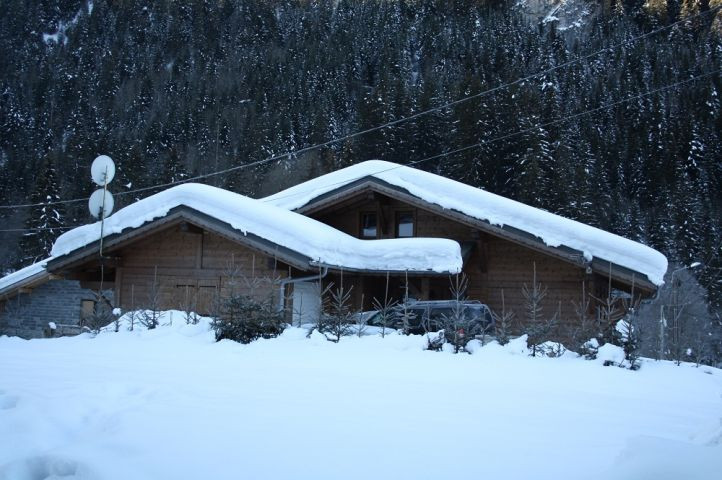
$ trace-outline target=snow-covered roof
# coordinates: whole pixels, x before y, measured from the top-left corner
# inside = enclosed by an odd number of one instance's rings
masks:
[[[25,282],[30,280],[34,277],[39,277],[46,273],[46,268],[47,262],[52,258],[48,258],[18,270],[9,274],[4,277],[0,278],[0,293],[4,292],[7,289],[16,285],[25,283]]]
[[[370,160],[310,180],[262,199],[266,203],[290,210],[299,209],[321,195],[367,177],[373,177],[404,190],[426,202],[461,213],[496,226],[510,226],[536,236],[548,247],[565,246],[583,253],[586,260],[601,259],[643,274],[655,285],[662,285],[667,266],[667,259],[663,254],[647,246],[588,225],[437,175],[386,161]]]
[[[441,273],[461,271],[462,261],[459,243],[451,240],[434,238],[417,238],[382,240],[361,240],[300,214],[231,192],[207,185],[189,183],[173,187],[129,205],[105,219],[103,237],[120,233],[127,229],[137,228],[151,221],[165,216],[175,207],[186,206],[228,224],[245,235],[252,234],[280,246],[285,247],[306,257],[313,263],[342,268],[379,271],[405,271],[416,272],[429,271]],[[57,258],[75,251],[100,239],[102,225],[98,222],[76,228],[61,235],[53,246],[52,255]]]

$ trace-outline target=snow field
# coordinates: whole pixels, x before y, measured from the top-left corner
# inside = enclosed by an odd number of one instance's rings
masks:
[[[47,340],[0,339],[0,479],[74,478],[78,479],[315,478],[449,478],[564,479],[570,478],[640,479],[714,479],[722,468],[722,373],[717,369],[643,360],[642,370],[635,372],[565,355],[560,358],[530,358],[521,339],[503,348],[495,344],[475,348],[473,356],[424,351],[425,339],[417,336],[349,337],[336,344],[298,328],[289,328],[280,338],[241,345],[227,340],[216,344],[206,322],[185,326],[180,312],[174,312],[172,325],[149,331],[125,331]]]

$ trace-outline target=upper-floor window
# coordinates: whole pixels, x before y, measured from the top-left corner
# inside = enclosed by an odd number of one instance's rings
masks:
[[[396,213],[396,236],[400,238],[407,237],[414,237],[414,216],[413,212],[409,211],[402,211]]]
[[[363,212],[361,215],[360,237],[365,238],[377,238],[378,229],[377,216],[376,212]]]

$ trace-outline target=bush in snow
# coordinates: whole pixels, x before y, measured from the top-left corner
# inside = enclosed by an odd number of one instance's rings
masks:
[[[622,348],[611,343],[608,343],[598,348],[598,360],[605,366],[624,366],[625,360],[625,355]]]
[[[558,342],[546,341],[536,346],[536,355],[544,357],[554,358],[563,356],[567,351],[566,347],[562,343]]]
[[[281,334],[286,326],[283,310],[278,310],[273,299],[273,288],[265,289],[264,284],[276,285],[277,279],[260,278],[255,275],[255,256],[252,265],[252,273],[250,277],[244,275],[232,256],[229,265],[224,273],[227,289],[216,298],[215,313],[211,326],[215,333],[216,340],[228,339],[244,343],[249,343],[260,338],[274,338]]]
[[[214,332],[216,340],[228,339],[246,344],[261,338],[271,338],[276,337],[282,333],[286,325],[282,313],[276,309],[272,298],[260,299],[247,295],[233,295],[221,300],[217,314],[210,324]]]
[[[596,338],[591,338],[580,345],[578,352],[580,356],[582,356],[588,360],[592,360],[596,359],[600,345]]]
[[[436,332],[426,332],[427,345],[425,349],[433,351],[442,351],[447,344],[444,329]],[[453,350],[453,347],[449,347]]]
[[[95,334],[99,333],[102,328],[117,320],[117,318],[114,314],[114,309],[110,302],[102,292],[96,292],[94,304],[92,311],[82,317],[82,326],[85,327]]]
[[[637,370],[639,367],[639,352],[641,341],[640,329],[635,319],[634,308],[624,318],[617,323],[616,330],[618,338],[618,343],[622,348],[625,354],[626,365],[632,370]]]

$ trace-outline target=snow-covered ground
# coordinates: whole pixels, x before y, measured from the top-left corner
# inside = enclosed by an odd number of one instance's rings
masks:
[[[142,479],[379,478],[398,479],[493,478],[516,479],[714,479],[722,469],[722,370],[646,360],[637,372],[567,356],[559,358],[530,358],[519,340],[504,348],[494,344],[475,349],[474,355],[422,351],[424,338],[395,335],[345,338],[337,345],[293,327],[279,338],[242,345],[227,341],[215,343],[206,323],[185,325],[177,312],[172,324],[152,331],[112,332],[68,338],[27,341],[0,337],[0,479]]]

